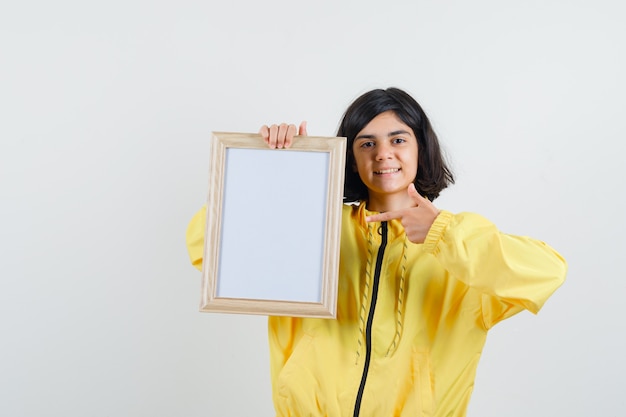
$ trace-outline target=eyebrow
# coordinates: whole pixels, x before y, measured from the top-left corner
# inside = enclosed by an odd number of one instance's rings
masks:
[[[395,131],[389,132],[387,136],[390,137],[403,134],[410,134],[408,131],[404,130],[397,130]],[[355,140],[362,139],[373,139],[377,137],[374,135],[360,135],[356,137]]]

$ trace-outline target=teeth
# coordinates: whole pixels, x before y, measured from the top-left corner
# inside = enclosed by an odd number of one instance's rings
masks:
[[[398,168],[390,168],[392,169],[388,169],[377,171],[376,174],[385,174],[397,172],[401,169]]]

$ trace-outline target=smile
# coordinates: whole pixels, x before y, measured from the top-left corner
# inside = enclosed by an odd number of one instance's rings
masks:
[[[382,170],[378,171],[373,172],[378,175],[395,173],[400,171],[400,168],[390,168]]]

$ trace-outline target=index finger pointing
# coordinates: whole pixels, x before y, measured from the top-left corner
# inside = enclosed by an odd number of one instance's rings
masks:
[[[401,219],[402,215],[402,211],[389,211],[391,212],[386,212],[368,216],[364,219],[368,222],[379,222],[386,221],[394,219]]]

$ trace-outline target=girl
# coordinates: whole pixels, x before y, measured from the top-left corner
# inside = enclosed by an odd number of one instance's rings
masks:
[[[436,208],[432,202],[454,179],[444,161],[438,140],[425,113],[416,101],[402,90],[391,88],[366,92],[349,106],[339,127],[338,136],[347,137],[344,202],[343,212],[337,314],[337,320],[281,317],[269,317],[269,339],[273,398],[277,416],[465,416],[473,385],[477,365],[489,328],[524,309],[537,313],[546,300],[563,282],[566,271],[565,260],[545,243],[528,238],[504,234],[485,218],[473,213],[454,214]],[[204,208],[192,220],[186,233],[191,262],[201,270],[205,213]],[[289,147],[297,130],[295,125],[262,126],[260,133],[271,148]],[[298,133],[306,136],[306,126],[303,122]]]

